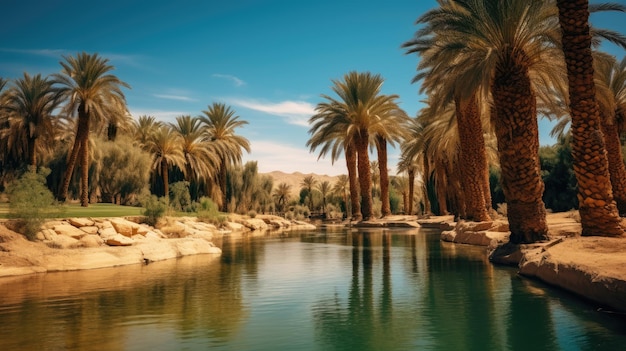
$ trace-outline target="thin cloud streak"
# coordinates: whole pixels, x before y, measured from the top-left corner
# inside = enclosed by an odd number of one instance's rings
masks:
[[[254,100],[230,99],[231,103],[249,109],[277,116],[284,117],[289,124],[307,127],[309,126],[308,119],[315,114],[315,108],[311,103],[303,101],[285,101],[278,103],[264,103]]]
[[[185,96],[178,95],[160,94],[155,94],[152,96],[159,98],[167,99],[172,100],[180,101],[191,102],[197,101],[198,100]]]
[[[144,115],[148,116],[152,116],[159,121],[167,123],[168,122],[175,122],[176,117],[186,115],[192,115],[192,113],[185,111],[171,111],[165,110],[135,109],[131,109],[130,112],[134,119],[136,119],[140,116]]]
[[[212,77],[217,78],[225,79],[231,81],[236,87],[240,87],[241,86],[246,85],[246,82],[241,79],[237,77],[232,75],[223,74],[219,74],[215,73],[217,74],[212,74]]]

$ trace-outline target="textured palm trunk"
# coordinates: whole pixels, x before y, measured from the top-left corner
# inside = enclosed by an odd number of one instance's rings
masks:
[[[621,144],[618,131],[618,127],[616,123],[608,123],[604,122],[601,124],[606,146],[608,163],[613,195],[620,215],[626,214],[626,167],[625,167],[621,150]]]
[[[448,163],[445,159],[441,159],[441,164],[437,167],[435,167],[435,172],[436,178],[435,182],[437,201],[439,205],[439,215],[448,215],[447,196],[447,186],[448,182],[447,171]]]
[[[369,139],[369,132],[366,130],[361,130],[356,142],[357,154],[357,165],[360,188],[361,202],[361,214],[363,220],[370,220],[372,216],[373,201],[372,200],[372,186],[369,157],[368,153]]]
[[[356,148],[352,144],[348,144],[345,149],[346,161],[348,173],[351,207],[351,215],[352,220],[361,220],[361,210],[359,198],[358,180],[357,173],[357,161]]]
[[[378,162],[380,177],[381,201],[381,211],[382,217],[385,217],[391,215],[390,203],[389,188],[389,178],[387,164],[388,163],[387,156],[387,142],[385,138],[377,135],[377,150]]]
[[[28,161],[30,166],[36,167],[37,165],[36,150],[37,138],[35,137],[28,137]]]
[[[594,80],[593,62],[591,52],[591,39],[588,22],[589,14],[587,0],[558,0],[559,20],[562,32],[562,43],[568,75],[572,141],[572,153],[575,173],[578,184],[578,197],[582,228],[582,235],[607,236],[617,236],[624,235],[624,231],[620,225],[620,220],[616,204],[613,198],[609,170],[604,141],[600,129],[599,107],[595,96],[596,92]]]
[[[77,130],[73,147],[68,160],[67,167],[64,174],[62,186],[59,191],[58,198],[59,201],[63,202],[67,199],[69,187],[78,158],[83,145],[82,141],[84,138],[88,138],[89,126],[84,105],[81,103],[78,109],[79,113]]]
[[[516,244],[543,241],[548,239],[545,205],[542,200],[544,185],[541,176],[538,152],[539,145],[536,109],[536,99],[531,89],[526,55],[509,47],[500,53],[500,59],[496,67],[492,90],[496,115],[494,119],[501,167],[501,178],[503,191],[506,199],[511,243]]]
[[[228,212],[228,206],[226,188],[227,168],[225,159],[221,160],[219,175],[219,183],[221,195],[222,202],[221,207],[221,211],[224,212]]]
[[[487,221],[491,219],[487,211],[486,202],[484,191],[484,182],[485,170],[487,167],[485,145],[481,119],[475,97],[473,95],[469,100],[465,101],[455,100],[457,122],[460,144],[460,152],[459,159],[463,174],[461,181],[464,190],[466,202],[466,219],[473,221]]]
[[[166,160],[162,158],[161,163],[161,171],[163,183],[164,191],[164,196],[169,199],[169,180],[168,165]]]
[[[82,207],[88,207],[89,201],[89,144],[88,135],[87,133],[82,141],[82,145],[80,153],[81,166],[80,187],[80,202]],[[89,119],[87,118],[85,123],[87,124],[86,130],[89,130]]]
[[[449,176],[449,185],[448,185],[452,195],[451,198],[452,199],[453,211],[455,218],[467,218],[466,209],[466,200],[465,196],[464,191],[461,184],[461,180],[463,177],[463,172],[458,161],[453,164],[449,166],[448,172]]]
[[[432,212],[431,206],[428,195],[428,183],[430,175],[430,170],[428,157],[424,153],[423,158],[423,188],[424,210],[424,214],[429,216]]]
[[[408,212],[407,214],[411,215],[413,214],[414,192],[415,175],[415,171],[413,167],[410,167],[408,171],[409,190],[408,199]]]

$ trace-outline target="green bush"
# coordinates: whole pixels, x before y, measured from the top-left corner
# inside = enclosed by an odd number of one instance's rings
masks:
[[[226,221],[227,217],[219,213],[218,207],[210,198],[206,197],[202,197],[199,202],[197,209],[197,218],[201,221],[213,224],[219,227],[223,225]]]
[[[8,189],[9,201],[9,213],[10,217],[16,219],[16,229],[23,234],[30,240],[33,240],[46,218],[55,216],[61,212],[61,207],[55,204],[54,196],[50,190],[45,186],[46,176],[50,173],[50,169],[42,168],[39,172],[35,172],[34,168],[31,168],[14,181]]]
[[[146,216],[146,223],[153,226],[157,223],[158,219],[164,216],[167,211],[169,206],[167,198],[165,197],[158,198],[156,195],[149,195],[144,197],[142,201],[142,205],[144,208],[143,215]]]
[[[255,210],[251,210],[248,212],[248,216],[251,218],[255,218],[257,216],[257,212]]]
[[[174,182],[170,187],[170,192],[169,196],[170,200],[170,206],[176,210],[183,212],[192,212],[193,208],[189,188],[189,182],[185,181]]]

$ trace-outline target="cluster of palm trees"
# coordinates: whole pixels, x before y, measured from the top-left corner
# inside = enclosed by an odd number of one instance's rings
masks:
[[[589,11],[610,10],[625,11],[624,6],[614,4],[589,5],[587,1],[441,0],[438,7],[422,15],[416,22],[422,26],[404,46],[408,53],[417,53],[421,58],[414,81],[422,81],[422,91],[427,93],[426,107],[419,114],[410,129],[412,136],[403,146],[400,168],[412,175],[420,164],[426,180],[435,180],[440,208],[450,207],[445,200],[452,199],[452,206],[461,217],[478,221],[489,220],[491,204],[488,179],[488,165],[499,161],[502,186],[506,200],[512,243],[528,243],[547,239],[546,211],[542,198],[544,190],[538,155],[538,113],[567,120],[571,125],[574,165],[579,191],[579,206],[584,235],[620,236],[624,234],[614,198],[622,204],[624,174],[618,134],[619,116],[624,106],[623,70],[615,59],[598,53],[592,58],[592,44],[602,37],[626,47],[622,34],[604,30],[590,30],[588,24]],[[595,77],[593,63],[600,68]]]
[[[64,173],[58,189],[58,198],[62,201],[66,200],[76,165],[80,165],[80,205],[87,206],[90,199],[89,175],[93,152],[90,148],[90,135],[106,135],[107,139],[114,141],[119,131],[132,136],[136,146],[142,148],[152,156],[152,167],[154,174],[162,178],[163,194],[169,194],[169,173],[178,170],[183,174],[184,179],[193,184],[202,184],[202,189],[224,208],[226,207],[226,173],[228,167],[241,161],[242,150],[251,151],[248,140],[236,134],[235,129],[247,124],[230,107],[220,103],[214,103],[198,117],[178,116],[175,123],[163,123],[150,116],[142,116],[135,120],[129,114],[122,89],[130,86],[111,73],[114,68],[108,60],[96,54],[79,53],[74,56],[63,57],[61,72],[44,78],[39,74],[32,76],[27,73],[10,83],[0,78],[0,90],[4,87],[0,101],[0,165],[4,177],[12,170],[19,169],[25,165],[38,166],[46,165],[59,150],[66,150],[67,154]]]

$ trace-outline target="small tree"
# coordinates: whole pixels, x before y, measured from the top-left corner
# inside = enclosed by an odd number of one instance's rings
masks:
[[[38,173],[33,166],[28,169],[20,178],[13,182],[12,186],[8,188],[9,202],[9,213],[11,218],[16,218],[17,230],[26,236],[29,240],[33,240],[47,217],[53,216],[60,211],[60,207],[56,206],[53,194],[45,185],[46,177],[51,171],[46,168],[41,168]]]
[[[170,195],[169,193],[170,205],[171,207],[178,211],[188,212],[192,212],[192,203],[189,188],[189,182],[185,181],[178,181],[180,182],[173,183],[170,187]]]
[[[164,216],[167,211],[169,206],[167,198],[165,197],[158,198],[156,195],[147,195],[142,199],[141,203],[144,208],[143,215],[146,216],[146,223],[150,225],[156,225],[158,219]]]

